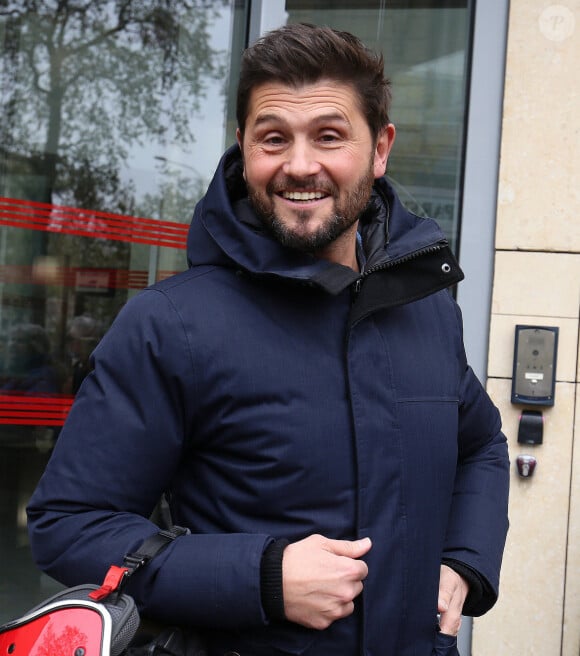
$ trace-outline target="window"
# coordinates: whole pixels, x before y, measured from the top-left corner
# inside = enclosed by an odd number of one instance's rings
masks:
[[[466,112],[467,77],[469,58],[472,5],[468,0],[379,0],[371,1],[335,0],[287,0],[282,8],[279,3],[278,19],[287,22],[308,22],[353,32],[372,48],[383,52],[385,63],[385,70],[393,85],[393,100],[391,119],[397,128],[397,137],[389,161],[387,174],[405,205],[419,215],[435,218],[445,232],[453,248],[457,250],[460,219],[461,186]]]
[[[1,4],[0,13],[0,622],[11,618],[48,594],[45,586],[53,585],[33,566],[27,546],[25,506],[58,437],[59,428],[89,367],[88,356],[127,298],[148,284],[185,268],[185,240],[193,206],[203,192],[223,150],[228,120],[230,66],[237,61],[245,40],[246,3],[232,0],[181,2],[177,0],[136,0],[81,3],[70,1],[40,3],[18,0]]]

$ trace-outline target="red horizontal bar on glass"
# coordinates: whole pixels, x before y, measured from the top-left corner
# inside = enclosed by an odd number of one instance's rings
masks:
[[[4,197],[0,197],[0,225],[27,229],[128,242],[185,249],[189,226],[186,224],[111,213],[94,210],[90,210]]]
[[[12,394],[0,394],[0,424],[7,425],[37,425],[56,426],[63,425],[74,400],[73,396],[66,395],[56,396],[44,396],[40,397],[14,393]]]
[[[61,267],[57,265],[48,269],[45,265],[39,267],[27,265],[0,265],[0,282],[8,284],[28,284],[55,285],[71,287],[102,289],[141,289],[148,285],[148,271],[130,271],[118,269],[75,267]],[[176,271],[157,271],[157,280],[161,280],[176,273]]]

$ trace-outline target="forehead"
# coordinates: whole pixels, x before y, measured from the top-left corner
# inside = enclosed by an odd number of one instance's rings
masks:
[[[287,120],[293,117],[301,117],[309,120],[321,116],[333,117],[351,123],[364,120],[357,94],[352,86],[344,83],[329,81],[320,81],[315,83],[302,85],[298,87],[288,85],[278,82],[268,82],[254,88],[250,97],[246,127],[267,120]]]

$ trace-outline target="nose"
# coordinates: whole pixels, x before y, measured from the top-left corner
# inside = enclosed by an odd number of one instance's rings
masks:
[[[283,166],[284,173],[289,176],[296,178],[301,178],[315,175],[321,171],[321,165],[318,160],[315,148],[305,140],[296,140],[287,151],[287,158]]]

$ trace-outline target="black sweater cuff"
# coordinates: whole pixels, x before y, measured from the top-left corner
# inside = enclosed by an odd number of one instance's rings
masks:
[[[282,565],[283,551],[290,542],[285,539],[279,539],[271,543],[265,550],[262,556],[260,568],[260,580],[262,606],[268,620],[275,621],[285,620],[283,592]]]

